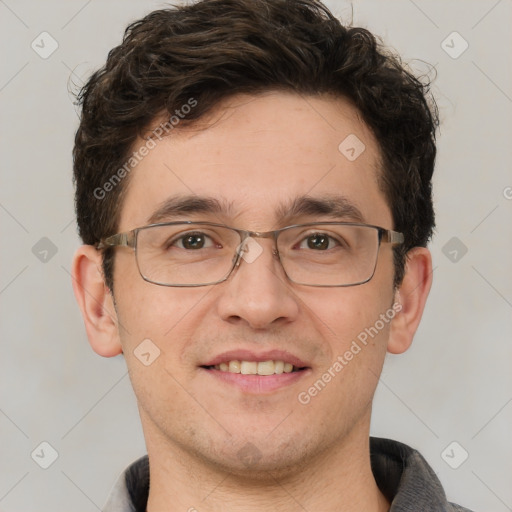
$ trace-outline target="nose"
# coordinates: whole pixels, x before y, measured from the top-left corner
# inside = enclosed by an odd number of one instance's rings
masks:
[[[274,240],[249,238],[245,242],[245,246],[238,265],[233,271],[228,280],[218,285],[220,293],[217,303],[218,313],[223,320],[233,323],[244,323],[255,329],[263,329],[280,323],[284,324],[295,320],[299,313],[299,302],[285,274],[278,257],[273,248]]]

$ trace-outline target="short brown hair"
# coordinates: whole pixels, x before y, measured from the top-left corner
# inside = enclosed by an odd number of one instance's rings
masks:
[[[307,95],[328,93],[348,98],[357,108],[379,143],[383,166],[380,185],[391,210],[395,229],[404,233],[405,243],[395,250],[395,285],[402,281],[407,251],[416,246],[425,246],[432,235],[434,224],[431,183],[436,153],[435,136],[438,121],[436,105],[428,93],[429,83],[423,83],[401,65],[400,59],[384,48],[367,29],[343,26],[319,0],[203,0],[190,5],[155,11],[128,26],[121,44],[110,51],[105,66],[93,74],[78,96],[82,106],[82,115],[73,150],[76,191],[75,203],[79,233],[85,244],[96,244],[101,238],[116,233],[123,198],[129,179],[115,183],[101,199],[96,192],[125,166],[136,137],[164,111],[170,116],[193,98],[197,103],[187,116],[187,122],[197,120],[224,99],[238,93],[254,94],[271,90],[285,90]],[[107,286],[113,291],[113,251],[109,248],[103,255],[103,269]]]

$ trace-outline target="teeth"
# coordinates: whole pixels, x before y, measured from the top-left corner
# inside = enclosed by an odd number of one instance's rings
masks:
[[[240,373],[243,374],[247,375],[251,374],[257,374],[258,372],[258,363],[254,362],[242,361],[240,365]]]
[[[262,375],[273,375],[275,372],[275,365],[274,361],[270,360],[271,361],[259,362],[257,364],[257,374]]]
[[[241,373],[241,366],[239,361],[230,361],[228,364],[228,371],[232,373]]]
[[[235,373],[240,373],[246,375],[260,375],[265,376],[292,372],[294,368],[292,364],[281,360],[272,360],[260,362],[250,361],[244,361],[232,360],[232,361],[220,363],[221,364],[215,366],[216,369],[221,371]]]

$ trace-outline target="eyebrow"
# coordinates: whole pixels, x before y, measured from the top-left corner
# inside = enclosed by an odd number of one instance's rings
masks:
[[[301,196],[294,199],[286,205],[280,205],[276,210],[276,218],[280,219],[286,222],[290,222],[298,217],[311,216],[320,216],[353,221],[356,222],[364,222],[364,217],[360,209],[351,201],[343,195],[330,195],[321,197]]]
[[[209,214],[230,214],[232,211],[232,204],[224,200],[221,201],[213,197],[190,195],[185,196],[173,196],[164,201],[151,215],[147,221],[150,224],[164,222],[175,217],[182,217],[188,214],[196,214],[200,213]]]
[[[344,195],[331,195],[315,197],[305,195],[297,197],[288,202],[278,205],[275,211],[275,218],[284,223],[291,222],[300,217],[308,217],[319,216],[356,222],[364,222],[364,217],[361,210]],[[208,196],[189,195],[185,196],[171,196],[165,201],[148,217],[147,224],[153,224],[168,221],[177,217],[182,217],[192,214],[210,214],[228,216],[233,216],[233,203]]]

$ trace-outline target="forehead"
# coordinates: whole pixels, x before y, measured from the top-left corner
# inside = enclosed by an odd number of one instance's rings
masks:
[[[378,145],[372,133],[359,117],[358,112],[349,102],[341,98],[302,96],[290,93],[274,92],[255,96],[241,95],[231,97],[206,116],[191,124],[183,123],[156,144],[136,166],[131,173],[122,207],[119,226],[122,231],[155,221],[155,212],[165,210],[165,202],[174,202],[181,197],[214,198],[227,207],[214,212],[217,219],[254,230],[264,230],[277,225],[287,214],[287,209],[305,197],[341,202],[356,209],[367,223],[390,223],[390,213],[378,183],[380,160]],[[145,143],[140,139],[134,149]]]

